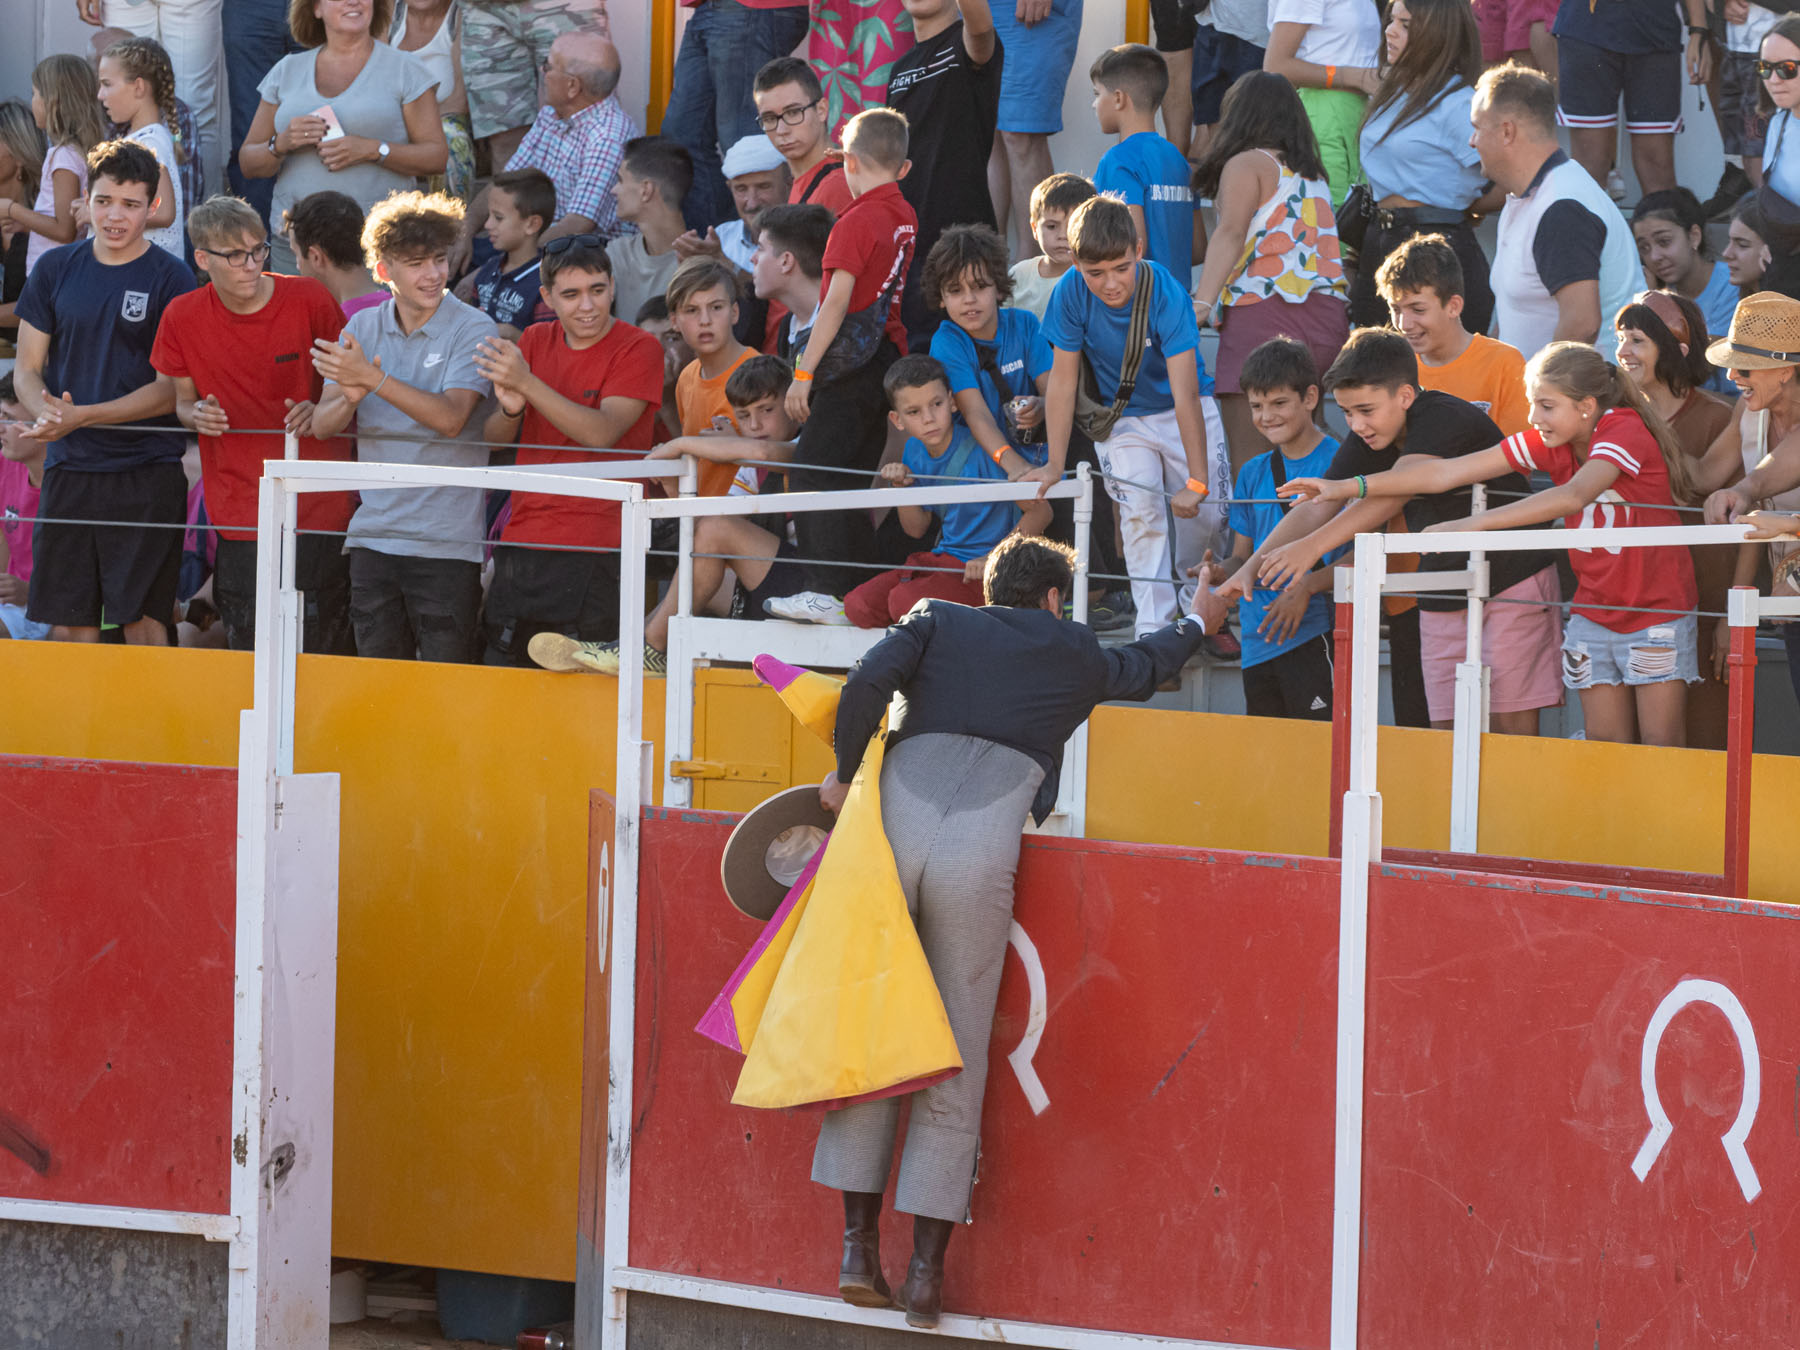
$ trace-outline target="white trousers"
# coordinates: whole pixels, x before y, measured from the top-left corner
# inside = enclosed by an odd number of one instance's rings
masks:
[[[1142,637],[1175,620],[1195,589],[1186,569],[1199,564],[1208,547],[1222,560],[1232,478],[1220,414],[1215,400],[1209,396],[1200,399],[1209,491],[1196,518],[1174,517],[1168,498],[1185,487],[1189,472],[1175,411],[1119,418],[1108,440],[1095,445],[1108,492],[1120,507],[1121,547],[1137,612],[1135,635]]]
[[[105,24],[157,40],[168,51],[176,82],[176,95],[188,104],[194,118],[208,195],[226,190],[225,168],[230,138],[221,31],[222,0],[104,0]]]

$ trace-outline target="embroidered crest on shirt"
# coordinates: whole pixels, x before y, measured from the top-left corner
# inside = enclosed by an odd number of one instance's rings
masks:
[[[121,308],[121,317],[128,322],[141,322],[147,317],[150,297],[147,292],[128,290],[123,293]]]

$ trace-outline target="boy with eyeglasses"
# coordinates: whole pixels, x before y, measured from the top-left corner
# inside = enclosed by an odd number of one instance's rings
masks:
[[[152,366],[175,382],[177,416],[198,438],[208,519],[219,528],[212,593],[232,650],[252,649],[256,624],[255,585],[258,496],[264,461],[284,457],[284,438],[256,430],[283,427],[298,433],[301,458],[347,460],[352,450],[349,439],[319,440],[310,435],[311,414],[324,383],[310,358],[314,341],[336,342],[345,322],[334,295],[319,281],[264,272],[271,246],[259,215],[247,202],[219,195],[195,207],[187,220],[196,265],[212,284],[176,298],[165,312],[151,356]],[[349,572],[341,538],[351,515],[347,493],[310,493],[300,497],[297,578],[304,602],[304,648],[309,651],[349,655]]]
[[[849,206],[853,196],[843,170],[843,158],[831,150],[826,100],[818,76],[806,61],[789,55],[767,63],[759,71],[752,86],[759,124],[786,161],[793,177],[788,197],[789,204],[817,204],[825,207],[837,216]]]

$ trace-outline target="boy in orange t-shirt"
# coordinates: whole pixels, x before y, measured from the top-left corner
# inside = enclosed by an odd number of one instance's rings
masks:
[[[675,396],[683,435],[690,436],[713,430],[739,430],[725,388],[732,373],[756,352],[736,339],[733,330],[738,316],[736,271],[721,259],[699,255],[684,262],[671,278],[666,294],[670,317],[696,357],[678,375]],[[706,462],[699,464],[698,493],[703,496],[727,495],[736,470],[734,465]]]
[[[1412,237],[1390,254],[1377,272],[1376,288],[1391,310],[1395,327],[1404,335],[1418,359],[1420,386],[1453,395],[1485,411],[1507,437],[1526,430],[1529,405],[1524,386],[1524,356],[1514,347],[1483,335],[1469,333],[1462,325],[1464,274],[1457,256],[1444,235],[1430,234]]]

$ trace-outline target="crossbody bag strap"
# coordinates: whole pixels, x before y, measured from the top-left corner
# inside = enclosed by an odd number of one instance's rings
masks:
[[[1132,397],[1143,360],[1148,336],[1150,298],[1155,282],[1150,270],[1141,263],[1121,363],[1120,382],[1113,403],[1113,416],[1122,416]]]
[[[842,172],[842,161],[833,160],[827,162],[827,167],[814,177],[802,194],[797,204],[804,204],[809,203],[812,197],[826,179],[834,172]]]
[[[1279,498],[1279,488],[1287,482],[1286,469],[1286,456],[1277,448],[1272,450],[1270,467],[1272,484]],[[1280,503],[1279,509],[1284,516],[1292,507],[1292,501],[1283,499]]]
[[[993,382],[1002,408],[1011,401],[1014,396],[1009,382],[1006,378],[998,362],[996,349],[971,338],[976,348],[979,368]]]

